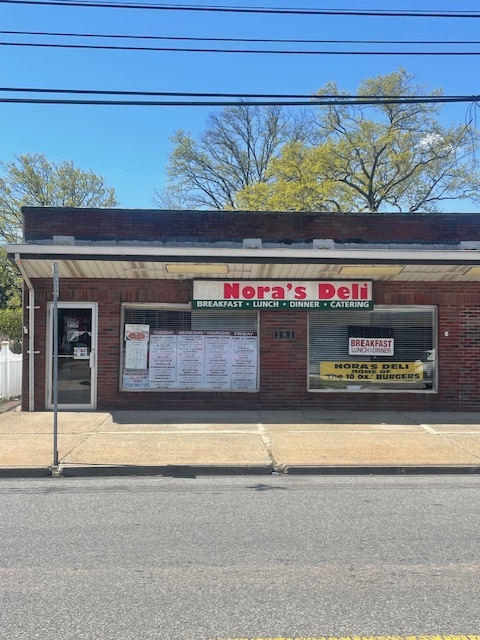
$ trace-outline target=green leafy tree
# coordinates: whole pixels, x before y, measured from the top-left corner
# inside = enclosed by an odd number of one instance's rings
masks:
[[[0,340],[9,340],[12,351],[16,353],[21,353],[22,349],[22,321],[21,298],[22,285],[20,276],[12,263],[7,259],[5,248],[0,246]]]
[[[302,123],[277,106],[259,107],[246,103],[235,107],[228,107],[209,116],[205,131],[196,139],[184,131],[177,131],[172,139],[174,146],[168,167],[169,185],[164,192],[157,193],[156,204],[172,203],[175,209],[179,203],[187,204],[188,208],[211,208],[215,209],[236,208],[236,195],[240,190],[251,185],[264,182],[270,161],[287,141],[305,136]]]
[[[21,306],[21,279],[16,269],[8,259],[4,247],[0,247],[0,310],[9,307],[16,308]]]
[[[295,211],[341,211],[339,188],[335,180],[327,179],[319,180],[319,176],[324,174],[329,162],[330,145],[328,143],[318,146],[309,147],[300,142],[291,142],[284,146],[278,158],[273,158],[266,173],[267,181],[249,186],[240,191],[236,197],[237,208],[246,210]],[[346,200],[344,196],[342,204],[346,205]]]
[[[14,353],[20,353],[22,345],[22,311],[18,308],[9,308],[5,309],[0,309],[0,336],[1,340],[8,340],[10,343],[10,347]]]
[[[90,171],[84,171],[76,167],[73,162],[51,163],[41,154],[18,155],[11,163],[0,163],[0,244],[21,241],[22,221],[21,206],[112,207],[118,204],[113,189],[106,186],[103,179]],[[0,308],[20,306],[21,286],[20,275],[7,259],[4,249],[0,245]]]
[[[22,226],[21,213],[21,206],[64,207],[113,207],[118,204],[113,189],[106,186],[103,178],[90,171],[78,169],[70,160],[57,164],[50,162],[41,154],[26,154],[17,156],[10,163],[0,163],[0,238],[7,242],[14,242],[20,239]]]
[[[413,102],[398,104],[388,103],[383,104],[331,105],[318,107],[315,114],[316,134],[307,144],[298,143],[284,147],[279,158],[271,162],[266,174],[268,186],[248,185],[237,194],[236,204],[259,210],[307,210],[387,212],[405,212],[410,213],[439,211],[444,202],[466,199],[478,202],[480,198],[480,176],[476,168],[475,151],[478,145],[478,133],[468,125],[443,126],[438,122],[439,104],[418,104]],[[392,73],[364,80],[359,87],[358,95],[367,97],[374,96],[381,98],[420,96],[426,95],[426,88],[415,83],[413,77],[402,68]],[[332,82],[318,92],[318,96],[345,94]]]

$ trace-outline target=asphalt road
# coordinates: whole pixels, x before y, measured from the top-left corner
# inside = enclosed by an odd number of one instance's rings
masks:
[[[148,478],[0,480],[0,637],[10,640],[45,638],[104,640],[203,640],[207,638],[273,638],[369,635],[480,634],[480,476],[398,477],[264,477],[236,478]]]

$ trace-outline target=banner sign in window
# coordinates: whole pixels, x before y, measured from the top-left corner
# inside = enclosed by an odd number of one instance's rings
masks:
[[[148,370],[133,370],[125,369],[123,376],[123,388],[128,389],[148,389],[149,385]]]
[[[415,362],[351,362],[349,361],[339,362],[324,361],[320,363],[320,378],[326,380],[351,380],[358,381],[365,380],[388,381],[416,381],[423,380],[423,364],[421,361]]]
[[[367,281],[235,281],[196,280],[193,284],[192,309],[245,309],[254,310],[259,309],[277,310],[300,309],[310,310],[341,309],[357,309],[368,310],[373,309],[372,282]]]
[[[385,356],[390,356],[394,355],[394,338],[355,338],[349,337],[348,355],[362,355]]]

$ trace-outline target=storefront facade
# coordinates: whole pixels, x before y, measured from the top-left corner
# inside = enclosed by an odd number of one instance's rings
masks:
[[[59,264],[58,333],[59,407],[66,410],[253,408],[319,408],[473,410],[480,409],[480,218],[472,214],[430,214],[420,215],[318,214],[57,209],[29,208],[24,210],[24,243],[8,247],[9,257],[17,263],[25,281],[24,410],[52,409],[53,333],[52,262]]]

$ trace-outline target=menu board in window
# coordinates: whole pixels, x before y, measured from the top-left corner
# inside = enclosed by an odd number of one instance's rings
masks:
[[[179,388],[188,389],[200,389],[204,387],[204,331],[179,331],[177,342],[177,379]]]
[[[177,387],[177,334],[173,331],[152,330],[150,338],[149,365],[149,384],[150,388],[165,389],[172,389]]]
[[[196,330],[147,330],[141,325],[127,325],[131,334],[131,338],[126,338],[123,388],[133,389],[148,388],[154,390],[182,389],[187,390],[255,390],[257,386],[257,333],[252,331]]]
[[[208,389],[230,389],[231,385],[232,341],[232,333],[227,331],[207,331],[205,337],[205,387]]]
[[[250,390],[256,388],[257,374],[257,339],[256,332],[234,332],[231,341],[232,346],[231,381],[231,389],[241,389]]]

